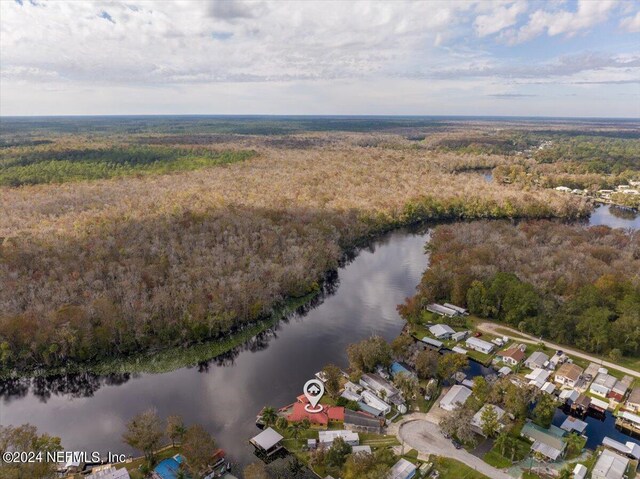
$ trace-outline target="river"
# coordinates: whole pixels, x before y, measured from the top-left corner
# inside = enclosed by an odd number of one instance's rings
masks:
[[[427,263],[424,247],[429,235],[426,227],[415,230],[400,230],[387,234],[359,252],[355,259],[339,270],[334,290],[313,309],[297,314],[232,353],[207,364],[160,374],[145,374],[103,377],[89,375],[14,383],[0,384],[0,424],[32,423],[42,431],[61,437],[66,451],[77,450],[122,453],[132,452],[121,440],[127,420],[149,407],[155,407],[161,417],[180,414],[187,424],[198,423],[210,431],[232,460],[244,465],[256,459],[247,440],[258,432],[254,423],[256,414],[265,404],[278,407],[292,402],[301,393],[302,385],[327,363],[333,362],[341,366],[347,366],[346,346],[376,333],[391,341],[403,328],[403,322],[396,311],[396,305],[413,294]],[[626,219],[613,215],[607,205],[594,212],[591,223],[638,228],[638,217]],[[485,372],[479,366],[470,372],[472,376]]]
[[[127,419],[149,407],[155,407],[161,417],[180,413],[187,424],[198,423],[204,426],[235,461],[245,464],[254,461],[253,451],[246,441],[258,432],[255,426],[255,416],[264,405],[282,406],[291,403],[302,391],[303,383],[330,361],[342,366],[347,366],[346,346],[376,333],[390,341],[400,333],[403,323],[396,310],[396,305],[413,293],[427,264],[424,248],[429,233],[423,229],[416,231],[401,230],[386,235],[359,253],[354,260],[338,271],[338,288],[318,306],[304,314],[296,314],[265,339],[256,341],[233,358],[203,367],[185,368],[162,374],[143,374],[131,377],[105,379],[88,376],[69,381],[41,381],[30,387],[5,387],[0,413],[0,424],[32,423],[41,431],[60,436],[66,450],[131,452],[121,439]]]

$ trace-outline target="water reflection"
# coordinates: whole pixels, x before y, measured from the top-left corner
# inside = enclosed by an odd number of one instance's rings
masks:
[[[629,209],[617,207],[612,205],[601,205],[596,207],[589,218],[588,226],[605,225],[614,228],[623,228],[640,229],[640,214]]]
[[[188,424],[199,423],[209,430],[234,461],[244,464],[255,460],[246,439],[256,434],[255,415],[263,405],[279,406],[291,402],[299,393],[304,382],[329,361],[342,366],[347,366],[346,345],[377,333],[391,341],[401,330],[404,323],[396,312],[396,305],[413,293],[427,264],[424,248],[427,238],[426,230],[410,231],[399,231],[389,234],[362,251],[338,273],[339,281],[327,282],[329,288],[324,297],[238,348],[212,360],[163,374],[115,375],[106,377],[84,374],[29,381],[17,380],[0,383],[0,424],[32,423],[42,431],[60,436],[67,450],[91,450],[130,453],[121,439],[127,419],[149,407],[155,407],[161,416],[180,414]]]

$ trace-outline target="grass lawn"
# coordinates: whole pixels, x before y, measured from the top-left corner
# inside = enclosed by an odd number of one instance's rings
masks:
[[[435,467],[440,473],[440,479],[489,479],[487,476],[473,469],[461,462],[454,459],[441,457],[437,457],[434,462]]]
[[[359,433],[360,441],[360,445],[368,445],[374,448],[393,446],[401,445],[396,436],[390,435],[382,435],[371,433]]]
[[[503,456],[496,450],[492,449],[482,457],[483,461],[497,468],[501,469],[509,467],[512,465],[511,460]]]

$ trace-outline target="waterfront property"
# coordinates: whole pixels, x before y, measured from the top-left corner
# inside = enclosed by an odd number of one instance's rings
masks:
[[[566,389],[561,391],[559,395],[559,399],[565,403],[566,405],[570,406],[580,397],[580,393],[579,392],[572,389]]]
[[[453,310],[457,312],[461,315],[467,315],[469,314],[467,310],[467,309],[458,306],[450,303],[444,303],[444,305],[443,306]]]
[[[532,450],[541,455],[549,460],[554,461],[563,456],[566,449],[566,444],[562,439],[565,433],[562,429],[552,425],[549,429],[542,428],[531,422],[527,422],[522,428],[521,435],[533,441]]]
[[[601,453],[592,471],[592,479],[623,479],[627,468],[629,464],[629,459],[605,448]]]
[[[514,367],[517,366],[524,361],[526,355],[522,347],[513,346],[506,350],[501,351],[497,353],[497,357],[501,359],[504,363]]]
[[[469,388],[459,385],[453,385],[450,389],[441,400],[439,404],[441,408],[448,411],[452,411],[462,406],[467,400],[471,396],[472,392]]]
[[[524,363],[526,367],[533,370],[546,368],[549,363],[549,356],[542,352],[536,351],[529,356]]]
[[[640,416],[634,414],[627,411],[623,411],[618,414],[616,421],[616,425],[620,427],[621,429],[633,432],[640,435]]]
[[[416,377],[416,373],[408,366],[405,363],[395,362],[391,365],[390,370],[391,375],[394,379],[398,374],[405,374],[412,377]]]
[[[640,445],[637,444],[631,441],[627,441],[626,443],[622,443],[613,439],[609,437],[605,437],[602,443],[605,447],[616,451],[632,459],[636,460],[640,460]]]
[[[269,457],[281,450],[283,448],[282,444],[283,436],[270,427],[251,439],[250,443],[255,447],[256,451],[259,455]]]
[[[555,382],[572,388],[577,386],[581,378],[582,373],[583,369],[575,364],[571,363],[564,363],[558,370],[555,375]]]
[[[529,380],[529,384],[534,385],[538,388],[542,388],[547,381],[551,373],[549,370],[537,368],[530,373],[524,377]]]
[[[466,339],[465,343],[467,347],[476,351],[486,354],[490,354],[494,349],[494,345],[488,342],[475,337],[470,337]]]
[[[291,406],[284,408],[280,411],[286,418],[290,422],[300,422],[306,419],[313,425],[326,428],[331,424],[343,422],[345,407],[321,405],[323,410],[316,412],[308,412],[305,407],[309,402],[305,395],[300,395],[295,403]]]
[[[381,399],[371,391],[366,390],[361,393],[362,402],[373,408],[378,411],[382,411],[382,414],[385,415],[391,412],[391,407],[388,403]]]
[[[429,327],[430,332],[436,339],[443,340],[450,339],[453,334],[455,334],[455,330],[449,326],[445,324],[437,324]]]
[[[411,479],[416,475],[417,469],[415,465],[407,460],[402,458],[393,465],[390,471],[387,476],[388,479]]]
[[[586,429],[588,424],[585,422],[572,416],[567,416],[566,420],[561,424],[560,428],[570,433],[572,432],[576,432],[582,435]]]
[[[427,306],[427,311],[443,316],[452,317],[458,316],[460,313],[454,309],[438,304],[434,303]]]
[[[358,383],[365,388],[372,391],[377,395],[385,398],[385,400],[397,405],[404,404],[404,401],[399,390],[392,384],[377,374],[373,373],[367,373],[362,375]]]

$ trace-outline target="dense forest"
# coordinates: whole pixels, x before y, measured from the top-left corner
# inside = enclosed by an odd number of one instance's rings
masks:
[[[431,150],[419,136],[443,135],[442,124],[422,130],[408,129],[405,122],[382,122],[382,127],[364,133],[354,132],[372,121],[351,125],[351,131],[335,131],[332,121],[307,132],[282,135],[247,135],[246,130],[269,122],[248,122],[236,133],[191,122],[163,120],[169,126],[162,132],[154,122],[112,120],[90,134],[68,132],[87,128],[84,124],[34,120],[33,129],[11,138],[11,123],[2,158],[20,168],[48,164],[52,158],[100,169],[105,163],[135,169],[149,165],[161,171],[163,154],[169,164],[192,154],[205,154],[215,165],[199,165],[197,170],[60,183],[0,187],[4,215],[0,216],[0,359],[4,368],[52,367],[72,361],[87,361],[218,338],[268,315],[276,304],[320,290],[325,273],[336,268],[344,252],[382,231],[419,221],[470,218],[577,218],[589,212],[586,201],[549,190],[487,182],[482,175],[464,171],[508,163],[512,157],[497,155],[473,155]],[[14,146],[18,139],[35,144]]]
[[[502,321],[523,331],[619,359],[621,355],[640,356],[640,232],[609,228],[604,226],[587,227],[550,221],[519,222],[477,222],[437,226],[429,243],[430,267],[424,274],[416,295],[399,308],[409,320],[420,315],[429,302],[447,300],[467,306],[473,314]]]

